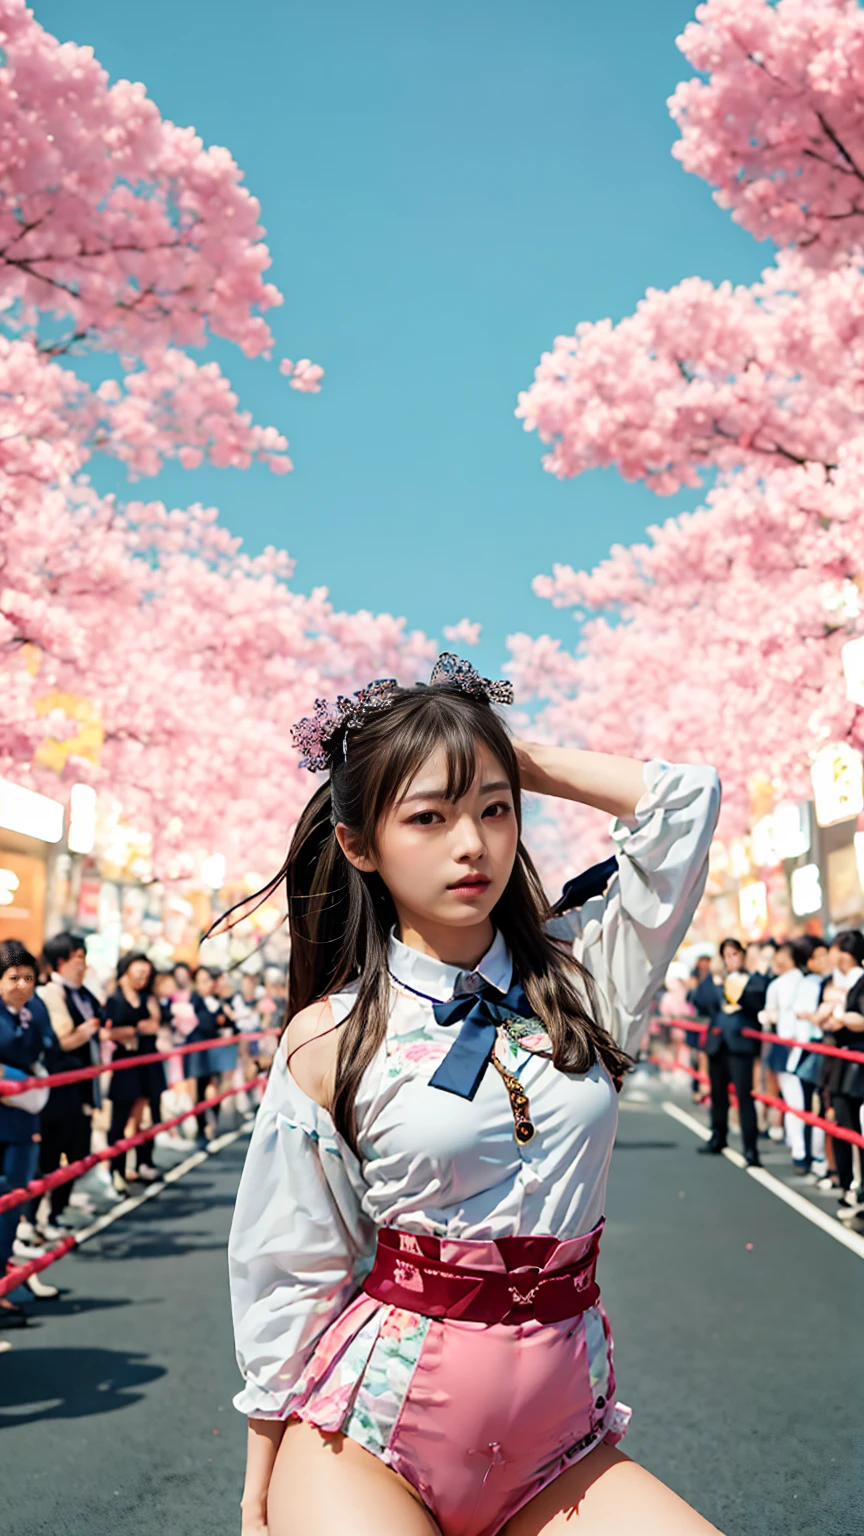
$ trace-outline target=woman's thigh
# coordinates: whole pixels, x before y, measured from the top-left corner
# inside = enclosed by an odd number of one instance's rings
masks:
[[[438,1526],[407,1482],[370,1452],[341,1433],[326,1435],[300,1420],[287,1424],[271,1480],[268,1499],[268,1536],[358,1536],[440,1536]]]
[[[720,1536],[718,1530],[657,1479],[618,1450],[603,1444],[561,1475],[508,1522],[501,1536],[637,1536]]]

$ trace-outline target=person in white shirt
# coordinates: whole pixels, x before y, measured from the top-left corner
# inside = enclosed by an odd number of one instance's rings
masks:
[[[240,989],[232,996],[231,1005],[235,1021],[241,1033],[260,1031],[261,1017],[258,1007],[258,1002],[261,991],[257,977],[254,973],[243,971],[240,977]]]
[[[565,1531],[574,1508],[587,1529],[662,1530],[665,1536],[708,1536],[715,1528],[616,1448],[630,1412],[616,1400],[611,1335],[593,1275],[617,1117],[617,1092],[645,1026],[647,1008],[689,926],[702,890],[720,803],[715,770],[512,742],[491,704],[513,701],[509,685],[481,680],[469,663],[440,657],[429,685],[406,689],[381,680],[294,728],[307,767],[329,772],[301,817],[284,867],[292,936],[288,1023],[255,1124],[232,1223],[229,1259],[238,1361],[246,1384],[236,1404],[249,1418],[247,1475],[242,1504],[244,1536],[347,1530],[345,1509],[362,1508],[362,1526],[405,1536],[490,1536],[546,1489],[543,1506]],[[521,839],[521,789],[587,803],[614,817],[618,856],[569,883],[563,900],[551,910]]]
[[[828,949],[825,941],[814,936],[802,936],[780,947],[789,954],[793,968],[769,987],[769,999],[773,986],[778,988],[775,1000],[777,1033],[779,1037],[805,1042],[822,1039],[822,1031],[815,1023],[828,964]],[[783,1117],[786,1139],[791,1151],[795,1172],[803,1176],[812,1171],[819,1178],[827,1172],[825,1158],[825,1131],[818,1127],[812,1127],[795,1114],[788,1113]],[[797,1074],[806,1054],[802,1047],[788,1049],[785,1066],[779,1073],[781,1096],[790,1107],[809,1111],[812,1107],[814,1085]]]

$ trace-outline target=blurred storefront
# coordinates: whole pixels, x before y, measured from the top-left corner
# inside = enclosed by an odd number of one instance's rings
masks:
[[[18,938],[35,954],[41,950],[45,932],[49,893],[56,861],[56,851],[64,836],[64,808],[58,801],[0,778],[0,940]]]
[[[0,778],[0,939],[17,938],[38,955],[48,935],[68,928],[86,936],[89,960],[97,974],[107,978],[123,951],[141,948],[162,968],[181,960],[193,964],[200,956],[209,964],[232,967],[247,962],[256,970],[267,964],[286,965],[288,956],[284,900],[278,893],[244,910],[241,904],[267,883],[255,872],[227,885],[224,859],[218,853],[202,858],[180,855],[164,884],[154,878],[151,837],[125,821],[118,803],[83,783],[73,785],[68,805]],[[231,929],[217,935],[200,951],[201,937],[220,914],[239,903]]]
[[[51,920],[52,931],[65,927],[74,929],[87,937],[88,958],[98,973],[108,975],[122,952],[135,948],[147,952],[160,967],[179,961],[195,962],[200,938],[212,919],[212,891],[187,880],[181,886],[165,886],[153,877],[151,837],[125,822],[118,803],[107,796],[80,796],[76,822],[74,792],[66,846],[57,857]]]
[[[698,937],[717,943],[728,933],[754,940],[770,934],[777,939],[807,932],[832,933],[843,927],[864,925],[864,764],[857,750],[844,743],[824,747],[815,757],[811,767],[813,798],[802,802],[775,802],[769,783],[756,779],[751,788],[751,825],[747,835],[712,843],[706,892],[695,925]]]

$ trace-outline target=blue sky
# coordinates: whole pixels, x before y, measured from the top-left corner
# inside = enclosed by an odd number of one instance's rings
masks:
[[[665,99],[688,70],[673,41],[694,12],[693,0],[536,0],[529,6],[509,0],[277,0],[148,0],[146,7],[109,0],[35,0],[36,17],[55,35],[91,45],[111,76],[142,80],[164,115],[231,149],[259,200],[284,306],[271,314],[279,355],[310,356],[328,370],[320,396],[298,396],[270,365],[213,348],[254,417],[287,432],[296,469],[290,476],[172,468],[136,489],[181,505],[197,499],[220,507],[224,522],[254,551],[272,541],[294,555],[298,588],[326,585],[338,607],[393,611],[433,635],[465,615],[484,624],[483,643],[472,655],[487,672],[502,669],[507,634],[519,630],[577,638],[572,618],[532,596],[530,579],[559,561],[587,567],[694,497],[662,500],[603,471],[561,484],[541,470],[541,445],[513,416],[517,392],[528,385],[543,348],[582,319],[624,316],[649,286],[667,287],[688,274],[750,283],[771,257],[716,208],[706,185],[684,174],[669,152],[675,136]]]

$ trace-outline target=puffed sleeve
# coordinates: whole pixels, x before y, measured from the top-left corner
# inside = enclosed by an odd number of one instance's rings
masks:
[[[286,1067],[284,1041],[276,1056],[256,1120],[239,1188],[229,1241],[229,1270],[236,1357],[246,1385],[234,1400],[236,1408],[253,1417],[283,1419],[291,1415],[295,1386],[320,1334],[357,1293],[372,1264],[376,1240],[374,1225],[361,1209],[363,1183],[358,1161],[336,1132],[329,1114],[303,1093]]]
[[[632,817],[615,821],[611,834],[617,846],[618,868],[603,894],[591,897],[582,907],[551,920],[548,931],[568,941],[593,978],[602,1023],[626,1051],[637,1049],[647,1008],[691,922],[706,882],[709,849],[720,808],[720,783],[715,769],[702,765],[678,766],[652,759],[644,768],[645,791]]]

